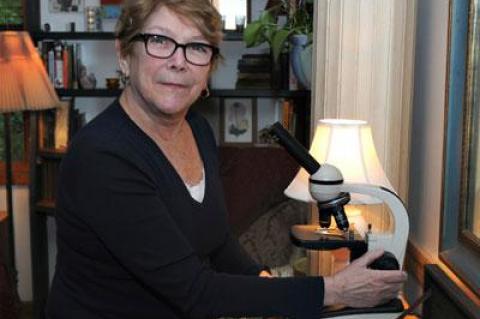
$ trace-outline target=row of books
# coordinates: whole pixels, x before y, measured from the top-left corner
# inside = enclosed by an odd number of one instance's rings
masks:
[[[295,113],[295,108],[294,101],[290,99],[284,99],[282,105],[282,123],[283,127],[289,131],[293,136],[295,136],[296,130],[296,125],[297,117]]]
[[[50,78],[55,88],[63,88],[67,89],[76,88],[81,88],[79,81],[79,76],[81,73],[81,44],[77,43],[68,43],[64,41],[52,40],[46,40],[39,42],[39,51],[41,55]]]
[[[244,54],[241,59],[239,59],[237,66],[237,75],[236,88],[241,89],[267,89],[271,88],[272,74],[271,75],[272,63],[270,56],[265,54]]]
[[[237,75],[236,88],[243,89],[283,89],[296,90],[299,88],[296,80],[290,69],[290,64],[288,59],[288,55],[284,54],[280,55],[279,60],[274,62],[270,54],[244,54],[238,62],[237,67]]]

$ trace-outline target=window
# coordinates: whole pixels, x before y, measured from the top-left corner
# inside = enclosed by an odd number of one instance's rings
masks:
[[[443,208],[441,236],[440,258],[477,293],[480,291],[480,277],[477,272],[480,267],[480,138],[480,43],[479,35],[480,31],[480,0],[470,1],[450,1],[450,46],[448,90],[448,100],[446,112],[446,119]]]

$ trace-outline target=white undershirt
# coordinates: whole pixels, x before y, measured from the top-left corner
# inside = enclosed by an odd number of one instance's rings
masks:
[[[186,182],[185,184],[192,198],[196,201],[200,203],[202,203],[204,198],[205,190],[205,173],[203,168],[202,170],[202,179],[195,185],[188,185]]]

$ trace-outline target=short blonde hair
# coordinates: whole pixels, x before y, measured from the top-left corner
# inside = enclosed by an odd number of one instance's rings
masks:
[[[132,38],[142,31],[145,22],[156,9],[161,6],[165,6],[170,10],[181,16],[191,20],[209,43],[218,47],[223,37],[221,17],[216,9],[209,0],[125,0],[123,6],[121,15],[117,22],[115,30],[115,35],[120,44],[120,54],[127,57],[133,53],[133,45]],[[217,60],[212,63],[215,68]]]

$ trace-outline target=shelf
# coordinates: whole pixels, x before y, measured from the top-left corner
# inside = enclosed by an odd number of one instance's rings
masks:
[[[209,92],[211,97],[280,97],[305,98],[310,95],[310,91],[306,90],[297,90],[293,91],[285,90],[255,89],[213,89]],[[101,89],[56,89],[58,95],[68,97],[116,97],[120,95],[123,89]]]
[[[34,32],[30,34],[34,40],[37,41],[49,39],[54,40],[96,40],[115,40],[114,32]]]
[[[224,36],[223,40],[226,41],[243,41],[243,33],[234,31],[224,31]]]
[[[36,203],[35,208],[37,212],[47,214],[45,215],[54,216],[55,214],[55,202],[52,200],[47,200],[43,199],[45,200],[41,200]]]
[[[306,90],[297,90],[293,91],[287,90],[282,90],[260,89],[214,89],[210,90],[210,97],[291,97],[304,98],[310,95],[310,91]]]
[[[57,93],[59,96],[72,97],[116,97],[120,95],[122,91],[122,89],[112,89],[101,88],[97,89],[56,89]]]
[[[38,151],[38,155],[43,158],[45,159],[49,159],[60,160],[62,159],[66,152],[66,150],[52,149],[43,149]]]
[[[48,39],[53,40],[93,40],[91,41],[100,40],[114,40],[115,36],[113,32],[32,32],[31,35],[35,41],[39,41]],[[243,33],[234,31],[224,31],[224,41],[243,41]]]

